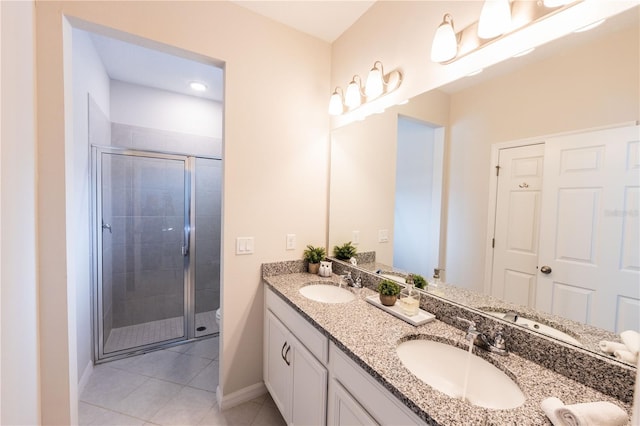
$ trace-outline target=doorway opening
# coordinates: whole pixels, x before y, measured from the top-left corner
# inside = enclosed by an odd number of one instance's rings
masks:
[[[86,247],[93,254],[86,272],[92,276],[92,286],[78,289],[77,316],[88,321],[78,321],[78,373],[81,378],[88,373],[87,362],[96,363],[157,349],[192,339],[215,336],[219,333],[217,314],[220,307],[223,79],[222,63],[143,39],[130,43],[132,36],[108,32],[116,38],[73,28],[74,155],[70,162],[70,173],[77,188],[70,188],[70,198],[86,211],[87,231],[77,226],[77,247]]]

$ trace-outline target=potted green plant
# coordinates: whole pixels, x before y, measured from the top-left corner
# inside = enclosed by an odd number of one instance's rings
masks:
[[[418,274],[411,274],[411,275],[413,279],[413,283],[415,287],[420,289],[424,289],[426,288],[428,284],[425,278],[422,276]]]
[[[383,305],[388,306],[393,306],[397,299],[397,297],[401,290],[401,288],[398,284],[393,281],[384,279],[380,282],[377,288],[379,295],[380,300]]]
[[[303,253],[303,259],[308,262],[308,272],[313,274],[317,274],[319,270],[320,262],[325,258],[326,252],[325,247],[314,247],[311,245],[307,245],[307,247]]]
[[[333,252],[335,257],[340,260],[349,260],[357,254],[357,250],[355,246],[354,247],[350,241],[340,246],[334,246]]]

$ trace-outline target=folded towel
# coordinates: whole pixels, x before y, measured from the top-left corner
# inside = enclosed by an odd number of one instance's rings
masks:
[[[640,335],[637,331],[631,330],[627,330],[620,333],[621,340],[627,347],[630,352],[637,354],[640,352]]]
[[[638,359],[638,355],[636,352],[635,354],[627,350],[616,350],[613,354],[615,358],[631,364],[637,364]]]
[[[590,425],[611,426],[623,426],[628,424],[629,418],[627,413],[619,407],[612,403],[604,401],[566,405],[556,409],[556,416],[561,419],[563,425],[570,426],[586,426]]]
[[[541,402],[541,407],[543,411],[547,416],[554,426],[560,426],[564,424],[560,422],[562,421],[558,418],[556,414],[556,410],[564,406],[564,404],[561,400],[556,397],[548,397]]]
[[[614,342],[608,341],[604,340],[606,341],[600,341],[599,344],[600,349],[604,352],[608,354],[612,354],[617,350],[628,350],[626,345],[623,343]]]
[[[592,425],[605,426],[622,426],[628,424],[628,416],[626,412],[614,404],[604,401],[566,405],[559,399],[555,397],[550,397],[543,400],[540,406],[554,426],[588,426]]]

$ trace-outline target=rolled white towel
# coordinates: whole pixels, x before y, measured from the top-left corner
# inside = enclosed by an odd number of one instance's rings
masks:
[[[556,414],[556,410],[564,406],[564,404],[561,400],[556,397],[549,397],[544,399],[541,403],[541,407],[543,411],[547,416],[554,426],[562,426],[563,424],[560,418]]]
[[[565,405],[556,409],[554,414],[564,423],[559,423],[568,426],[586,426],[590,425],[609,426],[623,426],[628,424],[629,418],[627,413],[619,407],[612,403],[604,401],[583,403],[569,405]]]
[[[640,351],[640,335],[637,331],[631,330],[627,330],[620,333],[620,337],[623,343],[627,346],[627,350],[637,355]]]
[[[613,354],[615,358],[631,364],[637,364],[638,359],[638,355],[636,352],[635,354],[627,350],[623,349],[624,350],[616,350]]]
[[[628,350],[626,345],[623,343],[613,342],[604,340],[599,342],[599,346],[602,351],[608,354],[612,354],[617,350]]]

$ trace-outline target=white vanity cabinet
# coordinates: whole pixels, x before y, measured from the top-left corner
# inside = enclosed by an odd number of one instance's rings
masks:
[[[333,425],[364,424],[399,425],[425,425],[424,421],[404,405],[379,383],[332,343],[329,352],[329,368],[332,376],[329,391],[328,424]]]
[[[328,340],[280,299],[271,290],[267,290],[265,316],[264,377],[265,384],[287,423],[293,425],[326,425],[327,379],[328,375],[326,367],[328,347]]]

